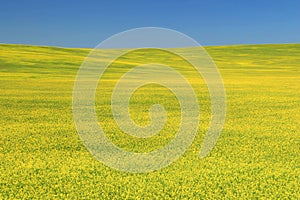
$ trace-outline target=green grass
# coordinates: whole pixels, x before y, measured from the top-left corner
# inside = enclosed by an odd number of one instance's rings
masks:
[[[260,45],[246,45],[211,47],[205,47],[218,66],[225,84],[227,99],[227,117],[223,132],[215,148],[203,159],[198,158],[199,152],[209,121],[210,113],[208,92],[201,78],[194,77],[192,71],[188,71],[186,66],[170,59],[166,62],[172,66],[177,67],[187,76],[194,86],[201,108],[201,121],[196,139],[188,150],[182,157],[166,168],[147,174],[134,174],[117,171],[106,166],[92,157],[79,138],[72,117],[72,90],[77,70],[91,49],[73,49],[1,44],[0,49],[0,116],[0,199],[40,198],[65,198],[138,199],[186,199],[255,198],[280,199],[287,198],[294,199],[299,198],[300,150],[300,44]],[[131,113],[137,124],[144,125],[149,122],[148,109],[153,103],[161,102],[167,107],[169,118],[164,130],[158,135],[148,139],[133,139],[119,131],[110,115],[110,109],[107,104],[112,85],[125,69],[132,68],[131,59],[144,58],[142,54],[126,58],[127,64],[115,66],[106,72],[103,82],[107,87],[106,91],[98,91],[96,108],[100,123],[110,139],[124,149],[139,152],[147,152],[163,146],[171,140],[178,126],[178,104],[175,97],[165,88],[155,85],[149,85],[138,90],[132,98]],[[149,59],[159,59],[160,55],[154,52]]]

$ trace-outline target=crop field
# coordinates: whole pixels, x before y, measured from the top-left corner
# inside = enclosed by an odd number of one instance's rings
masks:
[[[128,151],[141,152],[148,152],[162,147],[171,141],[180,123],[180,107],[174,94],[162,86],[151,84],[139,88],[131,98],[130,113],[133,120],[142,127],[150,122],[148,112],[151,105],[161,103],[167,111],[167,121],[160,133],[152,137],[144,139],[133,138],[120,131],[111,114],[109,99],[114,85],[124,72],[141,60],[147,59],[165,63],[181,72],[192,84],[198,98],[200,109],[200,123],[196,138],[188,150],[177,160],[167,167],[150,173],[138,174],[118,171],[106,166],[92,156],[83,144],[76,130],[72,113],[72,92],[77,71],[91,49],[48,47],[0,44],[0,199],[81,199],[85,198],[112,199],[283,199],[298,199],[300,195],[300,44],[248,45],[205,47],[217,65],[223,80],[226,91],[226,122],[217,144],[207,157],[200,159],[199,152],[209,124],[210,114],[210,102],[208,90],[202,78],[197,76],[183,63],[163,57],[160,52],[154,50],[147,56],[145,52],[140,52],[124,58],[107,70],[99,84],[106,86],[97,89],[95,106],[99,121],[107,137],[116,145]],[[188,48],[181,51],[189,51]]]

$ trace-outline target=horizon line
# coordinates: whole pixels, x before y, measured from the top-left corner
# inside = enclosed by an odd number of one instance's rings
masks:
[[[249,46],[268,45],[285,45],[300,44],[300,43],[237,43],[237,44],[219,45],[204,45],[188,47],[162,47],[165,48],[183,48],[208,47],[216,47],[235,46]],[[0,45],[11,45],[22,46],[26,46],[45,47],[59,48],[68,49],[96,49],[94,48],[98,46],[97,45],[94,47],[69,47],[65,46],[49,45],[28,44],[26,43],[4,43],[0,42]],[[129,48],[113,48],[116,49],[131,49]],[[151,47],[140,47],[143,48],[153,48]]]

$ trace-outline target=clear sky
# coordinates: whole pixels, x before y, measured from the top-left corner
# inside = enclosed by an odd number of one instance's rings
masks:
[[[0,0],[0,43],[12,43],[61,46],[68,47],[93,47],[111,35],[131,28],[154,26],[174,29],[184,33],[195,39],[202,45],[256,44],[261,43],[300,43],[300,0],[194,0],[118,0],[80,0],[4,0]]]

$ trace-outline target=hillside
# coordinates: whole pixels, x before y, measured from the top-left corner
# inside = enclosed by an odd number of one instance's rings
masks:
[[[225,126],[216,146],[206,158],[199,159],[198,154],[209,119],[209,100],[204,85],[199,92],[201,102],[202,122],[198,135],[189,150],[178,160],[166,168],[147,174],[133,174],[120,172],[105,166],[94,158],[86,149],[79,138],[72,118],[72,90],[77,71],[90,49],[63,48],[20,45],[0,44],[0,111],[2,115],[0,121],[0,198],[32,198],[38,196],[42,198],[76,198],[84,197],[113,198],[117,196],[124,198],[138,197],[143,198],[202,198],[206,199],[235,198],[267,198],[271,199],[288,197],[294,199],[299,198],[300,126],[300,44],[248,45],[205,47],[219,68],[226,89],[227,101],[227,114]],[[131,140],[122,135],[116,136],[117,132],[111,123],[111,119],[105,115],[101,119],[105,120],[109,137],[126,149],[143,150],[152,150],[163,145],[173,137],[173,130],[166,130],[157,142],[156,138],[145,141]],[[153,97],[153,92],[145,89],[134,99],[140,107],[133,108],[136,113],[145,105],[142,100],[147,96]],[[177,128],[176,110],[171,110],[169,127]],[[143,124],[142,116],[147,116],[147,111],[136,118]],[[147,103],[161,100],[157,96]],[[99,102],[98,115],[102,114]],[[164,95],[164,90],[158,90]]]

